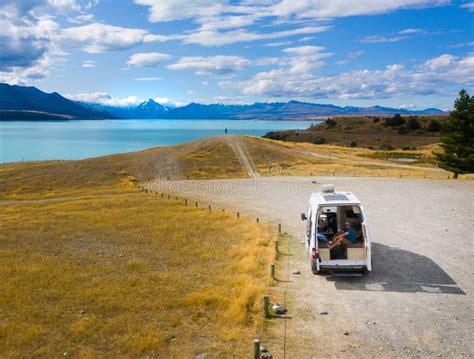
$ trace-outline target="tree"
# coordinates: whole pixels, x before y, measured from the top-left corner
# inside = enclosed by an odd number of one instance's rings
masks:
[[[453,178],[457,178],[459,174],[474,173],[474,97],[471,97],[465,89],[459,91],[459,97],[455,100],[454,109],[450,114],[448,118],[443,124],[447,135],[440,137],[440,145],[444,151],[434,153],[440,167],[446,170],[454,173]]]

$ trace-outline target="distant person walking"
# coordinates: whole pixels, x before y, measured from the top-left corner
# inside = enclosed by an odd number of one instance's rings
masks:
[[[226,127],[225,129],[225,134],[227,134],[228,133],[228,129]]]

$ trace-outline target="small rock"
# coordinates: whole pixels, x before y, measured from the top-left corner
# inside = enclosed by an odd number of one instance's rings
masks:
[[[85,313],[85,311],[83,310],[79,313],[82,315],[86,314]]]
[[[348,331],[344,331],[343,334],[343,335],[348,336],[349,334],[349,332]]]
[[[325,310],[321,310],[317,313],[320,315],[328,315],[329,313]]]
[[[297,269],[292,272],[293,275],[298,275],[302,273]]]
[[[273,305],[272,308],[275,314],[282,315],[286,313],[287,311],[287,309],[283,306],[277,303]]]
[[[64,351],[63,356],[67,356],[68,354],[69,353],[65,352]]]
[[[206,359],[208,357],[208,353],[200,353],[196,355],[196,359]]]
[[[264,353],[268,352],[268,349],[262,345],[260,345],[260,352],[262,353]]]
[[[272,359],[272,355],[268,352],[264,353],[261,355],[261,357],[263,359]]]

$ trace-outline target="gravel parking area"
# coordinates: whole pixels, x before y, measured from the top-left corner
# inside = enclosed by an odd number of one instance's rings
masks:
[[[201,199],[227,209],[258,217],[270,223],[282,223],[284,230],[294,237],[290,245],[292,256],[282,256],[281,261],[289,260],[289,272],[297,268],[302,275],[290,275],[288,286],[290,319],[286,321],[285,353],[287,357],[318,357],[327,355],[341,357],[474,357],[474,252],[473,248],[474,208],[474,181],[439,181],[377,178],[299,177],[261,177],[252,179],[193,181],[168,181],[149,183],[150,188],[169,191],[182,197]],[[300,213],[305,210],[311,192],[319,191],[322,183],[333,183],[337,190],[354,192],[361,200],[366,209],[373,246],[374,271],[369,275],[361,277],[321,276],[313,275],[302,243],[305,223],[300,221]],[[270,327],[274,335],[266,339],[277,358],[283,356],[283,320]]]

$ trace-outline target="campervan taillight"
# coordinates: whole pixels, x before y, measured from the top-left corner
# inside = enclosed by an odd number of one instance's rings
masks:
[[[312,248],[312,250],[311,254],[312,260],[316,260],[317,258],[317,250],[316,248]]]

